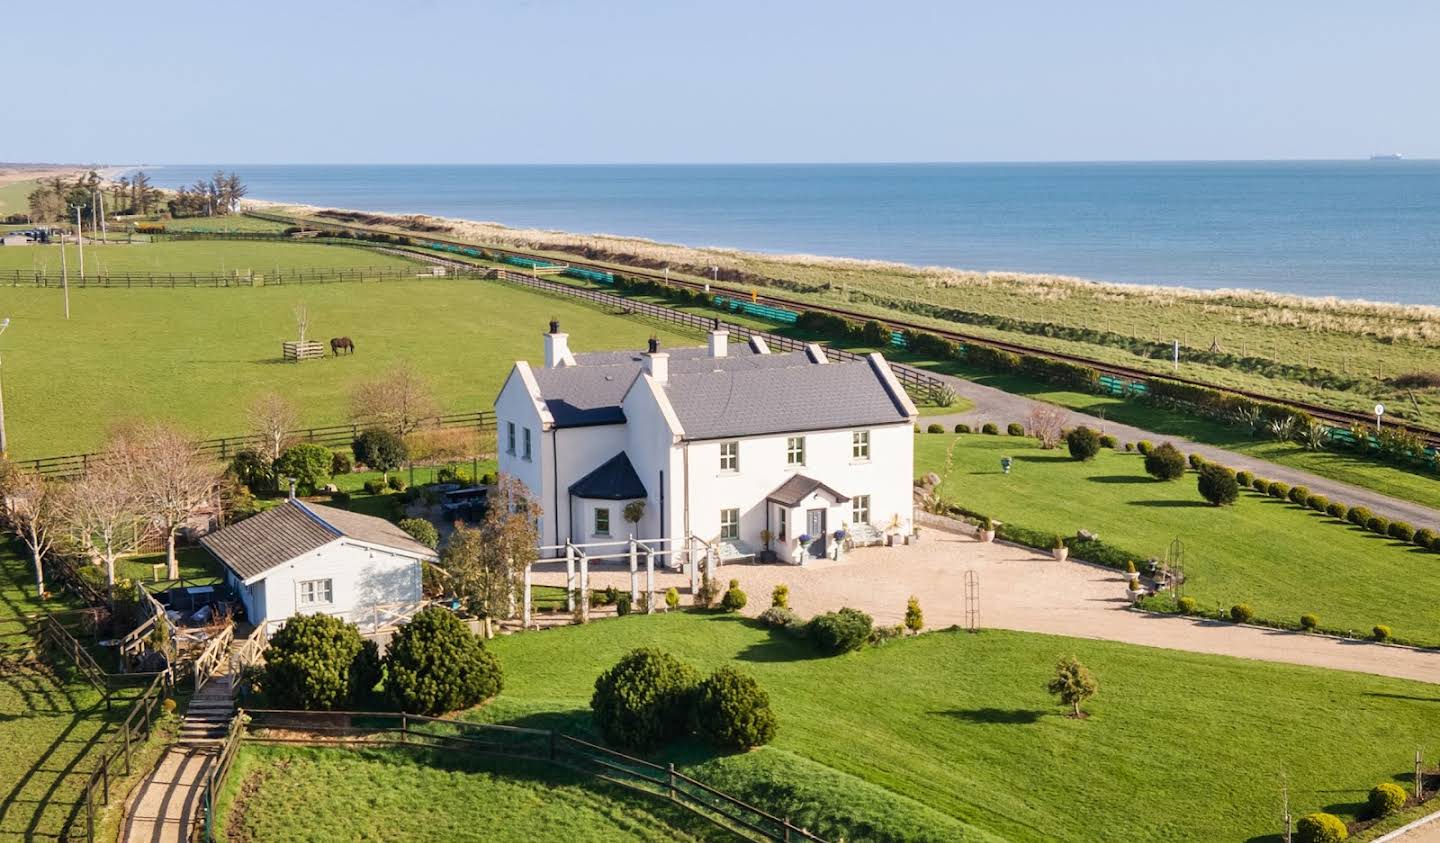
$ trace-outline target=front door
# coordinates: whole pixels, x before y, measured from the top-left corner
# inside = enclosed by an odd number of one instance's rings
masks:
[[[823,558],[826,553],[826,518],[827,510],[822,508],[808,510],[806,532],[812,539],[807,551],[810,556],[816,558]]]

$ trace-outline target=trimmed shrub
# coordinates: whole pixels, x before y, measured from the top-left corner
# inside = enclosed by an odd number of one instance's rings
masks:
[[[386,486],[385,481],[379,478],[374,478],[365,481],[363,485],[364,491],[370,495],[379,495],[385,492]]]
[[[437,548],[439,539],[437,530],[428,520],[420,518],[407,518],[400,521],[397,526],[418,542],[432,549]]]
[[[953,432],[957,434],[967,434],[971,433],[971,429],[968,424],[958,423],[953,426]]]
[[[727,612],[737,612],[744,608],[748,601],[746,593],[740,588],[737,580],[731,580],[730,586],[725,593],[721,601],[721,607]]]
[[[1239,487],[1233,472],[1226,467],[1212,463],[1206,463],[1200,468],[1197,483],[1199,494],[1212,505],[1221,506],[1231,505],[1238,499]]]
[[[768,628],[775,629],[787,627],[799,621],[799,616],[787,607],[779,606],[772,606],[760,614],[756,620]]]
[[[1337,502],[1330,502],[1326,508],[1326,513],[1332,517],[1343,521],[1347,520],[1350,512],[1349,507],[1344,504]]]
[[[996,424],[991,422],[987,422],[981,426],[981,433],[988,435],[998,435],[998,428]]]
[[[722,667],[701,682],[694,694],[692,725],[696,733],[714,747],[723,750],[745,750],[767,744],[775,737],[777,720],[771,708],[768,695],[750,676],[731,667]]]
[[[926,427],[926,432],[930,434],[940,434],[944,433],[944,426],[938,423],[931,423]]]
[[[273,468],[275,477],[283,483],[283,478],[295,478],[298,493],[312,494],[330,479],[331,452],[325,447],[311,443],[301,443],[286,449],[275,462]]]
[[[1322,513],[1326,512],[1329,502],[1325,496],[1312,494],[1305,499],[1305,506],[1311,510]]]
[[[674,610],[678,608],[680,599],[678,590],[674,587],[670,587],[665,591],[664,600],[668,610]]]
[[[371,469],[387,473],[401,467],[408,457],[408,448],[403,438],[389,430],[379,429],[371,429],[363,432],[357,437],[352,446],[356,460]]]
[[[1152,448],[1145,451],[1144,467],[1147,473],[1158,480],[1167,481],[1176,480],[1185,474],[1185,459],[1179,450],[1169,443],[1165,443],[1158,448]]]
[[[1236,475],[1238,484],[1243,488],[1250,488],[1254,478],[1253,474],[1248,471],[1240,470]]]
[[[1301,614],[1300,621],[1301,629],[1307,632],[1314,632],[1319,626],[1319,619],[1317,615],[1311,613]]]
[[[1124,444],[1124,451],[1128,453],[1134,451],[1135,447],[1133,443],[1128,442]]]
[[[1295,843],[1343,843],[1348,837],[1348,830],[1344,822],[1330,813],[1317,812],[1300,817],[1296,825]]]
[[[866,613],[847,607],[835,612],[829,612],[812,618],[807,627],[807,633],[817,648],[828,654],[838,654],[855,650],[863,646],[870,637],[873,627],[873,619]]]
[[[1118,439],[1112,435],[1106,434],[1100,436],[1100,444],[1102,448],[1107,448],[1113,450],[1118,449]]]
[[[1293,503],[1303,506],[1310,494],[1307,487],[1301,485],[1290,488],[1287,494],[1287,498]]]
[[[688,710],[700,677],[694,669],[669,654],[654,648],[639,648],[628,653],[616,664],[597,678],[591,701],[592,714],[597,727],[609,743],[633,750],[647,751],[684,734],[688,726]]]
[[[1375,641],[1380,642],[1389,641],[1393,634],[1391,628],[1387,625],[1377,625],[1372,628],[1372,636]]]
[[[915,596],[911,596],[908,600],[904,620],[904,628],[913,633],[918,633],[924,628],[923,612],[918,600]]]
[[[1381,818],[1394,814],[1403,808],[1408,800],[1406,792],[1403,788],[1392,782],[1382,782],[1370,790],[1367,801],[1369,812],[1372,817]]]
[[[386,484],[390,489],[401,492],[405,491],[408,486],[407,481],[398,474],[394,474],[387,477]]]
[[[782,583],[777,585],[772,589],[771,602],[771,606],[779,608],[788,608],[789,587]]]
[[[1189,615],[1195,613],[1197,603],[1193,597],[1185,596],[1178,599],[1177,604],[1178,611],[1182,614]]]
[[[468,708],[496,695],[502,688],[502,671],[498,660],[484,646],[482,641],[453,613],[439,606],[431,606],[419,612],[407,623],[399,627],[391,638],[385,658],[385,688],[393,704],[403,711],[431,716]]]
[[[1247,604],[1241,603],[1232,606],[1229,612],[1231,619],[1236,623],[1246,623],[1253,619],[1254,614],[1252,608]]]
[[[1288,485],[1282,482],[1276,481],[1272,481],[1267,488],[1267,494],[1272,498],[1283,500],[1287,499],[1290,489]]]
[[[1136,443],[1136,450],[1142,455],[1148,455],[1154,448],[1153,444],[1147,440],[1141,440]]]
[[[1366,520],[1366,529],[1372,532],[1383,536],[1388,534],[1390,520],[1380,516],[1373,516]]]
[[[1017,437],[1024,436],[1026,432],[1023,424],[1016,422],[1012,422],[1007,425],[1007,435]]]
[[[1203,456],[1197,453],[1190,453],[1187,458],[1189,466],[1193,469],[1198,470],[1207,462]]]
[[[1251,483],[1251,487],[1253,490],[1262,494],[1268,494],[1268,489],[1271,481],[1256,476]]]
[[[308,710],[339,710],[356,702],[378,682],[379,674],[373,670],[371,657],[361,656],[368,643],[372,657],[375,645],[362,639],[357,628],[337,617],[321,614],[293,616],[271,639],[266,650],[261,685],[272,704],[282,708]]]
[[[1390,537],[1402,542],[1409,543],[1413,541],[1415,533],[1414,528],[1408,523],[1401,521],[1394,521],[1389,524],[1387,533]]]
[[[353,458],[350,452],[342,450],[335,450],[331,452],[331,460],[330,473],[332,477],[348,474],[353,471]]]
[[[1356,526],[1365,527],[1373,514],[1369,509],[1363,506],[1352,507],[1347,514],[1347,520]]]
[[[343,490],[337,490],[330,493],[330,499],[333,504],[342,508],[348,506],[352,498],[351,493]]]
[[[1072,458],[1083,461],[1091,460],[1100,452],[1100,435],[1094,430],[1082,426],[1069,431],[1066,436],[1067,447]]]
[[[1431,549],[1437,540],[1437,532],[1428,528],[1422,528],[1414,532],[1412,539],[1413,543],[1420,548]]]

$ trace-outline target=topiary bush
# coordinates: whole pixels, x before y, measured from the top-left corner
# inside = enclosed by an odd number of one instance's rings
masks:
[[[926,432],[930,434],[939,434],[944,433],[944,426],[938,423],[931,423],[926,427]]]
[[[1148,455],[1154,448],[1153,444],[1147,440],[1141,440],[1136,443],[1136,450],[1142,455]]]
[[[1190,453],[1187,459],[1189,466],[1193,469],[1198,470],[1207,462],[1203,456],[1197,453]]]
[[[1249,471],[1241,470],[1236,475],[1238,484],[1243,488],[1250,488],[1254,478],[1253,474]]]
[[[1100,443],[1101,447],[1113,450],[1117,449],[1119,445],[1118,440],[1115,436],[1107,434],[1100,436]]]
[[[421,611],[393,634],[385,658],[385,689],[393,704],[402,711],[432,716],[471,707],[498,694],[503,685],[501,665],[475,634],[451,612],[439,606],[431,606]]]
[[[678,590],[674,587],[670,587],[665,591],[664,599],[667,609],[672,611],[678,608],[680,599]]]
[[[1281,500],[1285,500],[1288,496],[1290,488],[1287,484],[1277,481],[1272,481],[1268,487],[1267,492],[1270,497]]]
[[[312,494],[330,479],[331,452],[325,447],[311,443],[301,443],[286,449],[275,462],[273,467],[276,478],[293,478],[296,482],[297,491],[302,494]]]
[[[1197,603],[1193,597],[1185,596],[1178,599],[1177,604],[1178,611],[1182,614],[1189,615],[1195,613]]]
[[[987,422],[982,425],[981,430],[981,434],[992,435],[998,435],[999,430],[996,424],[991,422]]]
[[[740,588],[738,580],[732,579],[721,601],[721,607],[727,612],[737,612],[744,608],[748,600],[746,593]]]
[[[1319,619],[1317,615],[1311,613],[1301,614],[1300,621],[1301,629],[1307,632],[1312,632],[1319,628]]]
[[[1128,453],[1134,451],[1135,449],[1134,443],[1126,442],[1123,447],[1123,450]]]
[[[271,639],[265,651],[261,685],[272,705],[281,709],[324,710],[342,709],[351,705],[374,687],[379,678],[378,672],[371,673],[375,644],[364,640],[355,626],[331,615],[311,614],[292,617]],[[368,645],[372,656],[362,656]]]
[[[1085,461],[1093,459],[1101,450],[1099,433],[1087,427],[1082,426],[1069,431],[1066,435],[1066,441],[1071,457],[1078,460]]]
[[[386,486],[385,481],[379,478],[375,478],[364,481],[363,488],[366,493],[370,495],[379,495],[385,492]]]
[[[647,751],[684,734],[688,726],[690,704],[700,679],[694,668],[655,648],[639,648],[628,653],[616,664],[597,678],[591,701],[592,714],[597,727],[609,743],[633,750]]]
[[[799,616],[787,607],[773,606],[764,611],[757,617],[757,621],[768,628],[775,629],[787,627],[799,621]]]
[[[772,589],[771,602],[771,607],[788,608],[789,587],[782,583],[777,585]]]
[[[1404,808],[1408,800],[1407,794],[1403,788],[1392,782],[1382,782],[1370,790],[1367,801],[1370,817],[1381,818],[1389,816]]]
[[[1247,603],[1241,603],[1231,606],[1229,613],[1232,621],[1236,623],[1247,623],[1253,619],[1254,613],[1252,608]]]
[[[1376,642],[1384,642],[1389,640],[1392,636],[1392,629],[1387,625],[1380,624],[1373,627],[1372,632],[1372,636]]]
[[[1347,515],[1347,520],[1356,526],[1365,527],[1373,514],[1369,509],[1363,506],[1358,506],[1350,509]]]
[[[1257,492],[1264,494],[1268,494],[1268,489],[1271,481],[1256,476],[1251,483],[1251,488]]]
[[[1326,510],[1327,514],[1334,518],[1343,521],[1347,520],[1351,509],[1347,505],[1337,502],[1332,502],[1327,505]]]
[[[400,521],[397,526],[421,544],[432,549],[437,548],[439,539],[437,530],[428,520],[420,518],[407,518]]]
[[[858,649],[866,643],[873,631],[873,619],[866,613],[847,607],[835,612],[829,612],[812,618],[807,627],[807,634],[818,649],[827,654],[840,654]]]
[[[405,491],[408,487],[407,481],[398,474],[392,474],[386,480],[386,484],[390,489],[401,492]]]
[[[1238,498],[1239,487],[1234,474],[1229,468],[1212,463],[1204,463],[1200,469],[1197,482],[1198,490],[1202,497],[1214,506],[1232,505]]]
[[[1412,538],[1413,543],[1420,548],[1429,549],[1436,543],[1437,535],[1435,531],[1428,528],[1421,528],[1415,532]]]
[[[1016,422],[1012,422],[1007,425],[1007,435],[1016,437],[1025,436],[1025,429],[1023,424]]]
[[[697,734],[717,749],[741,751],[767,744],[775,737],[777,723],[767,694],[750,676],[731,667],[721,667],[706,678],[695,690],[691,724]]]
[[[1144,465],[1146,472],[1158,480],[1167,481],[1176,480],[1185,474],[1185,459],[1179,450],[1169,443],[1164,443],[1158,448],[1150,448],[1144,451],[1145,456]]]
[[[1317,812],[1300,817],[1296,825],[1295,843],[1343,843],[1348,837],[1348,830],[1344,822],[1330,813]]]
[[[971,433],[971,429],[968,424],[958,423],[953,426],[953,432],[957,434],[967,434]]]
[[[343,450],[335,450],[331,452],[331,461],[330,472],[331,476],[339,476],[351,473],[354,467],[353,460],[351,453]]]
[[[1385,536],[1388,532],[1390,522],[1386,518],[1379,516],[1371,516],[1366,522],[1366,529],[1374,533]]]
[[[1329,500],[1325,496],[1312,494],[1305,499],[1304,505],[1309,509],[1316,512],[1325,513],[1329,504]]]
[[[1392,521],[1388,528],[1387,533],[1390,537],[1402,542],[1409,543],[1413,541],[1416,532],[1414,528],[1406,522],[1400,521]]]
[[[1310,493],[1307,487],[1300,485],[1290,488],[1287,494],[1287,498],[1293,503],[1303,506]]]

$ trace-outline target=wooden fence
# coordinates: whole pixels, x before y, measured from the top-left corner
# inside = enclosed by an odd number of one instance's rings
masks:
[[[278,268],[270,270],[247,270],[228,273],[176,273],[106,272],[82,277],[72,273],[67,277],[59,273],[17,269],[0,271],[0,286],[48,288],[59,288],[67,285],[71,289],[135,289],[247,288],[251,287],[403,280],[435,277],[428,267],[390,267],[333,268]],[[459,268],[451,272],[451,276],[478,278],[489,272],[483,268],[467,269]]]
[[[673,764],[663,767],[556,731],[461,721],[392,712],[318,712],[271,710],[240,710],[233,720],[216,766],[204,784],[191,841],[214,843],[214,802],[238,746],[245,739],[259,743],[327,745],[353,749],[376,746],[413,746],[470,756],[490,756],[558,766],[651,797],[667,800],[745,839],[764,841],[809,841],[824,843],[821,838],[805,829],[677,771]],[[266,729],[279,729],[278,735],[268,735]]]
[[[96,822],[114,795],[124,798],[124,793],[112,794],[112,778],[130,776],[133,771],[132,759],[137,745],[145,742],[152,733],[155,721],[163,711],[163,701],[171,689],[171,675],[168,671],[152,675],[153,679],[145,691],[133,704],[127,717],[118,730],[112,733],[99,748],[99,760],[88,778],[82,794],[78,812],[63,839],[77,840],[73,822],[82,821],[86,843],[94,843],[96,836]]]

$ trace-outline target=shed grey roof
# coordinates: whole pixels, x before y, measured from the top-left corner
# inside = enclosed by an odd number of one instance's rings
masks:
[[[788,479],[767,496],[767,500],[789,507],[796,506],[817,489],[822,490],[838,503],[849,501],[850,497],[842,494],[826,484],[802,474],[796,474]]]
[[[420,544],[392,523],[382,519],[330,507],[291,499],[276,507],[202,537],[201,544],[243,580],[247,580],[343,537],[426,557],[434,557],[434,551]]]
[[[580,498],[610,500],[629,500],[645,498],[647,494],[646,488],[640,480],[627,454],[622,451],[570,486],[570,493]]]

